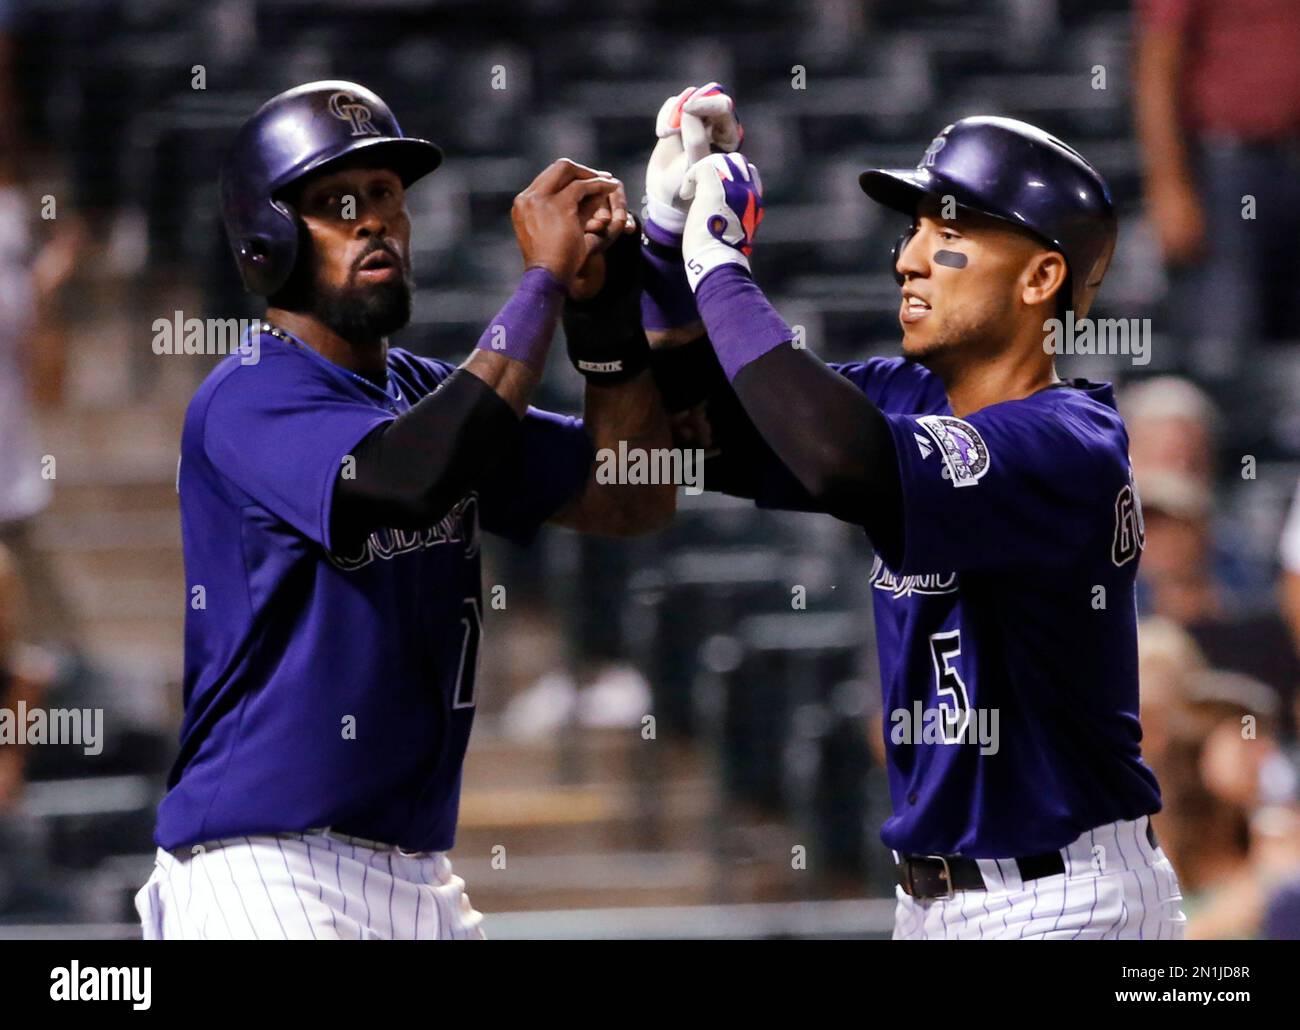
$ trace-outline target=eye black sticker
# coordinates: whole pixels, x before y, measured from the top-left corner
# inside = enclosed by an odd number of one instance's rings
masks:
[[[968,259],[966,255],[961,253],[947,250],[937,250],[933,256],[933,260],[937,263],[948,267],[957,268],[963,268],[968,264]]]

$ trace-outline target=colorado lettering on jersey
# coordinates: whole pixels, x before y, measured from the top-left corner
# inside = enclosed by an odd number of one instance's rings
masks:
[[[328,555],[330,563],[342,571],[354,571],[370,564],[377,559],[390,560],[400,555],[447,544],[465,544],[465,557],[472,557],[478,552],[479,544],[477,510],[477,494],[471,493],[459,502],[439,522],[422,530],[403,530],[384,528],[374,531],[351,555]]]
[[[870,584],[876,589],[892,593],[895,598],[902,598],[914,594],[940,595],[957,593],[957,572],[898,576],[886,567],[880,557],[875,556],[869,580]]]

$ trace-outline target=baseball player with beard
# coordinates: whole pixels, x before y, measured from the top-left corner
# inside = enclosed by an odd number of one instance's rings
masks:
[[[333,81],[303,85],[267,101],[239,131],[222,174],[223,219],[245,284],[269,300],[257,347],[225,359],[198,389],[185,416],[178,478],[187,586],[183,727],[180,748],[158,816],[156,867],[136,898],[146,938],[469,938],[481,936],[480,921],[446,855],[454,840],[463,759],[474,713],[481,626],[479,528],[525,542],[547,521],[590,532],[629,536],[663,525],[675,507],[673,486],[597,484],[592,469],[600,448],[668,446],[670,436],[640,328],[584,339],[582,325],[636,300],[636,229],[617,179],[572,162],[556,161],[515,199],[512,215],[525,269],[518,288],[459,368],[387,344],[410,317],[410,225],[404,191],[442,160],[434,144],[404,136],[383,100],[356,83]],[[570,357],[589,379],[583,421],[528,408],[560,317],[572,322]]]
[[[705,486],[754,499],[760,506],[829,513],[864,528],[875,555],[870,572],[884,697],[886,754],[893,810],[881,833],[898,866],[895,938],[1173,938],[1182,936],[1179,883],[1150,826],[1161,801],[1156,779],[1140,755],[1134,578],[1144,538],[1140,506],[1131,482],[1126,434],[1109,385],[1058,378],[1046,339],[1054,318],[1085,318],[1113,252],[1117,224],[1106,183],[1076,151],[1032,125],[996,117],[965,118],[940,132],[914,169],[866,171],[860,185],[869,196],[911,219],[894,252],[903,355],[829,366],[801,346],[750,275],[749,259],[763,211],[758,170],[737,152],[688,155],[690,104],[733,109],[717,88],[706,100],[688,96],[679,132],[662,132],[648,170],[646,324],[664,376],[679,378],[665,393],[680,439],[711,448]]]

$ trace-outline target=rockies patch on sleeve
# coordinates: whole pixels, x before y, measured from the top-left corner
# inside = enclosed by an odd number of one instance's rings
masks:
[[[936,415],[926,415],[916,420],[933,439],[944,462],[944,477],[950,480],[954,487],[974,486],[987,472],[990,464],[989,449],[978,431],[968,422],[954,416]]]

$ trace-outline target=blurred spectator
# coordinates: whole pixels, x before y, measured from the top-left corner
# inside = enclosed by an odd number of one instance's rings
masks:
[[[1214,790],[1206,775],[1207,769],[1220,770],[1222,747],[1207,761],[1208,744],[1219,732],[1241,735],[1243,717],[1251,716],[1256,736],[1271,741],[1269,728],[1278,706],[1271,692],[1243,677],[1206,668],[1191,637],[1164,619],[1143,622],[1139,641],[1143,696],[1144,754],[1160,779],[1164,807],[1154,821],[1162,844],[1179,873],[1189,920],[1216,901],[1220,891],[1247,872],[1250,858],[1248,814],[1239,789]],[[1253,739],[1246,758],[1261,754],[1271,745]]]
[[[70,274],[80,237],[76,230],[62,231],[32,260],[33,243],[28,222],[32,204],[22,189],[0,180],[0,438],[5,442],[0,451],[0,543],[6,544],[20,568],[30,594],[30,611],[24,628],[48,641],[71,646],[74,635],[68,606],[57,588],[53,572],[32,541],[32,520],[50,504],[53,485],[44,472],[43,458],[36,437],[31,402],[33,367],[36,363],[33,341],[49,341],[51,336],[39,333],[39,312]]]
[[[7,550],[0,543],[0,708],[15,712],[19,701],[24,702],[28,710],[43,705],[47,692],[54,680],[56,669],[52,658],[41,650],[23,641],[20,630],[26,594],[16,566]],[[25,748],[16,744],[0,744],[0,814],[13,809],[20,799],[25,763]]]
[[[1159,617],[1148,617],[1139,622],[1139,640],[1140,720],[1143,732],[1142,752],[1145,759],[1157,773],[1165,796],[1166,812],[1155,818],[1159,829],[1171,806],[1171,785],[1167,780],[1179,781],[1179,772],[1173,768],[1177,740],[1188,717],[1189,681],[1206,669],[1206,664],[1193,639],[1173,621]],[[1171,840],[1167,846],[1171,853],[1176,849]]]
[[[1282,534],[1279,553],[1282,570],[1282,602],[1292,633],[1296,648],[1300,652],[1300,481],[1296,491]],[[1296,722],[1300,722],[1299,714]]]
[[[1119,399],[1129,433],[1131,462],[1140,497],[1146,505],[1178,509],[1209,521],[1210,572],[1224,605],[1238,611],[1275,606],[1273,591],[1276,575],[1271,539],[1266,546],[1257,542],[1258,528],[1239,514],[1228,516],[1215,502],[1219,489],[1229,484],[1217,478],[1220,461],[1225,455],[1224,420],[1219,409],[1205,391],[1186,378],[1163,375],[1125,387]],[[1150,553],[1143,556],[1144,566],[1152,562]],[[1236,457],[1227,462],[1230,469],[1236,466]]]
[[[44,860],[40,827],[22,811],[22,799],[28,746],[9,743],[0,745],[0,922],[36,918],[64,918],[74,910],[73,897]],[[29,709],[43,705],[54,674],[54,662],[38,650],[22,643],[18,631],[25,596],[15,565],[7,551],[0,544],[0,708],[16,714],[20,702]]]
[[[1225,613],[1223,591],[1215,575],[1211,558],[1210,493],[1188,476],[1171,472],[1153,474],[1137,479],[1146,528],[1146,543],[1139,568],[1145,602],[1151,613],[1167,617],[1185,626],[1220,619]]]
[[[1200,683],[1205,711],[1219,713],[1212,727],[1205,733],[1198,763],[1202,781],[1213,806],[1245,821],[1245,847],[1240,859],[1212,866],[1187,905],[1189,938],[1213,939],[1240,938],[1284,933],[1289,920],[1285,909],[1270,911],[1270,899],[1300,876],[1300,798],[1294,754],[1277,741],[1271,720],[1260,708],[1269,692],[1244,677],[1211,673]],[[1197,847],[1213,850],[1214,842],[1207,836]],[[1258,713],[1258,722],[1247,718]]]
[[[0,544],[7,545],[20,569],[28,591],[29,605],[23,629],[48,641],[72,646],[74,634],[70,613],[49,566],[32,544],[31,522],[51,501],[52,484],[43,474],[42,456],[36,437],[32,408],[34,393],[45,399],[57,396],[61,370],[60,335],[52,330],[53,302],[73,272],[84,238],[79,220],[69,212],[42,224],[53,229],[45,241],[38,240],[32,230],[41,202],[25,188],[21,157],[28,152],[21,139],[22,123],[13,86],[13,42],[7,35],[14,7],[0,1],[0,103],[11,115],[0,129],[0,442]]]
[[[1124,415],[1130,438],[1130,460],[1139,485],[1149,476],[1168,473],[1186,477],[1195,488],[1209,492],[1213,484],[1220,418],[1213,402],[1205,392],[1188,380],[1174,376],[1160,376],[1129,387],[1122,394]]]
[[[1139,483],[1146,523],[1146,546],[1139,572],[1150,613],[1171,619],[1186,629],[1212,666],[1243,673],[1262,681],[1273,691],[1279,705],[1285,707],[1284,723],[1290,726],[1290,711],[1300,685],[1300,661],[1286,622],[1276,610],[1242,611],[1229,604],[1213,575],[1207,510],[1187,481],[1157,482],[1153,490]]]
[[[1154,820],[1161,843],[1178,871],[1185,898],[1189,937],[1250,937],[1259,934],[1267,917],[1270,936],[1287,923],[1286,895],[1280,894],[1276,913],[1269,909],[1271,894],[1300,873],[1300,807],[1296,806],[1296,778],[1293,760],[1277,734],[1282,710],[1274,691],[1249,677],[1208,667],[1192,636],[1169,619],[1151,618],[1142,621],[1139,636],[1143,754],[1160,779],[1164,806]]]
[[[1173,377],[1161,377],[1137,385],[1124,393],[1122,404],[1130,434],[1130,454],[1145,521],[1146,541],[1139,569],[1139,606],[1143,613],[1166,617],[1187,630],[1211,666],[1240,672],[1262,681],[1274,690],[1280,702],[1289,707],[1300,686],[1300,659],[1285,621],[1272,603],[1261,604],[1261,588],[1240,561],[1243,548],[1213,520],[1213,460],[1217,414],[1209,398],[1191,382]],[[1290,725],[1289,710],[1283,724]]]
[[[1153,819],[1161,843],[1178,872],[1186,894],[1213,877],[1218,866],[1237,860],[1239,826],[1223,808],[1209,804],[1197,767],[1204,728],[1197,714],[1194,699],[1194,682],[1208,669],[1192,637],[1171,620],[1158,618],[1143,619],[1139,627],[1139,667],[1143,757],[1156,773],[1161,786],[1163,809]]]
[[[1300,876],[1284,884],[1271,896],[1265,912],[1261,936],[1270,940],[1300,940]]]
[[[1275,751],[1264,767],[1261,786],[1262,804],[1252,821],[1258,858],[1256,865],[1263,896],[1263,910],[1259,935],[1267,939],[1300,940],[1300,798],[1300,753],[1293,748]]]
[[[1148,211],[1171,278],[1170,307],[1176,333],[1188,348],[1186,366],[1202,377],[1227,381],[1242,369],[1242,359],[1259,339],[1272,335],[1291,336],[1289,293],[1296,271],[1295,238],[1300,231],[1300,61],[1300,4],[1289,0],[1139,0],[1135,78],[1136,124],[1143,154]]]
[[[1300,876],[1300,812],[1294,756],[1278,734],[1283,710],[1273,689],[1246,676],[1209,667],[1191,635],[1168,618],[1144,618],[1138,631],[1143,755],[1160,780],[1164,808],[1153,819],[1161,843],[1180,876],[1190,937],[1235,938],[1298,932],[1294,917],[1290,882]]]
[[[16,570],[8,552],[0,544],[0,709],[15,710],[19,701],[24,699],[29,704],[38,704],[41,684],[18,671],[16,628],[22,607],[21,590]],[[25,754],[23,748],[16,744],[0,744],[0,815],[15,807],[21,794]]]

